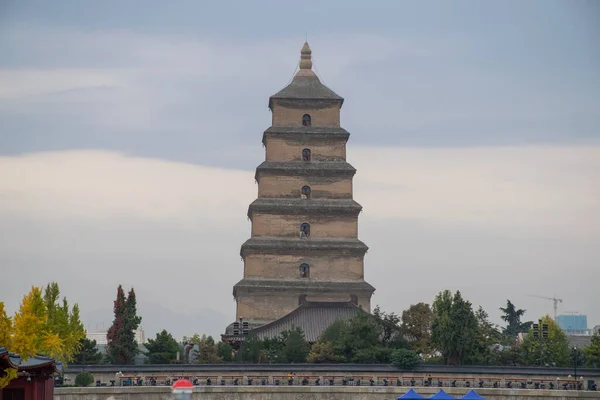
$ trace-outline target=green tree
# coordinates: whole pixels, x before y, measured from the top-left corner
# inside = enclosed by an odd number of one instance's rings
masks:
[[[224,361],[220,356],[218,347],[213,338],[204,334],[200,337],[198,334],[194,334],[190,340],[197,348],[194,355],[193,359],[194,363],[203,364],[209,364],[220,363]]]
[[[429,305],[423,302],[410,306],[408,309],[403,311],[402,316],[401,330],[403,334],[407,339],[411,349],[418,354],[428,355],[432,353],[431,333],[433,318],[433,313]]]
[[[507,305],[505,308],[501,307],[500,310],[504,314],[500,317],[507,323],[507,326],[503,328],[503,334],[511,338],[511,344],[515,343],[517,335],[522,332],[526,332],[532,327],[533,321],[521,322],[521,317],[523,317],[526,311],[522,309],[517,309],[511,301],[507,299]]]
[[[463,299],[459,291],[457,291],[454,296],[447,290],[438,294],[433,304],[433,308],[434,318],[432,326],[432,342],[437,349],[442,354],[445,364],[456,365],[461,365],[467,356],[471,355],[474,350],[476,345],[477,325],[477,320],[471,306],[470,302]]]
[[[217,345],[217,353],[220,358],[225,362],[228,362],[233,361],[233,347],[229,344],[221,342],[220,341]]]
[[[319,340],[312,345],[310,352],[306,360],[313,363],[336,363],[345,361],[344,356],[337,355],[333,344],[329,341],[324,341]]]
[[[590,367],[596,368],[600,368],[600,331],[594,334],[591,338],[591,343],[584,347],[583,352],[586,358],[586,365]]]
[[[138,344],[135,335],[141,321],[141,317],[137,316],[136,301],[135,293],[133,287],[130,291],[126,299],[122,286],[120,284],[117,291],[117,297],[114,303],[114,320],[112,325],[107,332],[107,352],[109,360],[114,364],[132,364],[138,351]]]
[[[392,353],[390,359],[391,359],[391,363],[402,368],[410,369],[414,367],[419,364],[421,360],[417,354],[413,351],[409,349],[395,349]]]
[[[346,321],[344,326],[338,339],[333,342],[337,352],[345,357],[348,362],[363,363],[368,363],[389,362],[389,357],[391,353],[391,349],[384,347],[381,343],[381,339],[383,330],[381,326],[373,316],[361,310],[355,317]]]
[[[160,333],[157,333],[155,339],[148,339],[145,346],[148,351],[145,353],[148,357],[148,362],[151,364],[168,364],[176,360],[179,349],[179,344],[170,333],[163,329]]]
[[[383,347],[391,349],[405,348],[409,347],[408,343],[404,337],[400,324],[401,320],[399,316],[394,313],[387,313],[382,311],[378,305],[373,311],[372,315],[376,322],[380,327],[381,330],[380,343]]]
[[[480,306],[475,313],[475,315],[477,322],[476,343],[473,354],[468,358],[469,364],[490,365],[498,363],[499,354],[498,345],[501,335],[495,324],[490,322],[488,313]]]
[[[90,340],[85,337],[80,340],[81,347],[77,354],[75,355],[74,359],[74,363],[79,364],[98,364],[102,361],[103,355],[98,352],[97,346],[97,342],[94,340]]]
[[[75,381],[75,385],[81,387],[85,387],[90,385],[94,383],[94,377],[90,372],[86,371],[82,371],[76,375]]]
[[[310,350],[310,346],[306,340],[305,341],[304,332],[299,328],[295,328],[281,333],[283,344],[284,344],[281,355],[284,362],[291,363],[305,363]]]
[[[568,338],[564,332],[552,318],[546,315],[542,320],[542,324],[548,324],[548,338],[546,339],[533,337],[533,329],[531,329],[525,337],[521,347],[523,350],[525,363],[529,365],[545,365],[566,366],[570,365],[570,354]]]

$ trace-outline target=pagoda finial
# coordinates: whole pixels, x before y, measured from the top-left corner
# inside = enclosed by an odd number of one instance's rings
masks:
[[[305,42],[301,50],[301,57],[299,65],[300,69],[308,69],[308,70],[312,69],[312,65],[311,54],[312,52],[308,43],[309,42]]]
[[[309,42],[305,42],[301,50],[301,55],[299,65],[300,70],[298,71],[297,76],[314,76],[314,72],[312,70],[312,61],[311,56],[312,52],[308,43]]]

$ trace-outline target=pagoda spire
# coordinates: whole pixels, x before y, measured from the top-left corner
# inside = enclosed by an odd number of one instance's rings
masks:
[[[297,72],[296,76],[316,76],[312,70],[312,51],[309,46],[308,42],[305,42],[301,50],[301,55],[299,65],[300,70]]]

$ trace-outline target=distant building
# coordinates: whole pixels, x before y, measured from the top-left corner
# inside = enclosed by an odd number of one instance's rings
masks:
[[[87,330],[86,334],[87,340],[95,340],[98,345],[107,345],[107,330]],[[135,337],[138,344],[142,344],[145,343],[145,335],[143,329],[139,329],[135,331]]]
[[[573,335],[583,335],[588,334],[587,319],[587,315],[560,315],[556,317],[556,321],[560,327],[565,333]]]

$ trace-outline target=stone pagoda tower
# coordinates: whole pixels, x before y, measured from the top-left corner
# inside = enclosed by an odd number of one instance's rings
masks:
[[[344,99],[322,84],[312,70],[311,49],[306,42],[301,51],[299,70],[290,84],[269,99],[269,107],[272,112],[272,126],[265,131],[262,140],[266,150],[266,160],[257,167],[255,178],[258,185],[258,197],[249,207],[248,216],[252,223],[251,238],[242,245],[241,253],[244,263],[244,278],[236,284],[233,292],[237,305],[236,320],[242,319],[252,329],[277,321],[296,310],[306,303],[312,304],[312,309],[321,308],[331,309],[330,305],[346,304],[370,312],[370,299],[375,289],[364,280],[364,266],[363,259],[368,247],[358,239],[358,217],[362,208],[353,198],[353,177],[356,171],[346,160],[346,144],[350,134],[340,126],[340,112]]]

